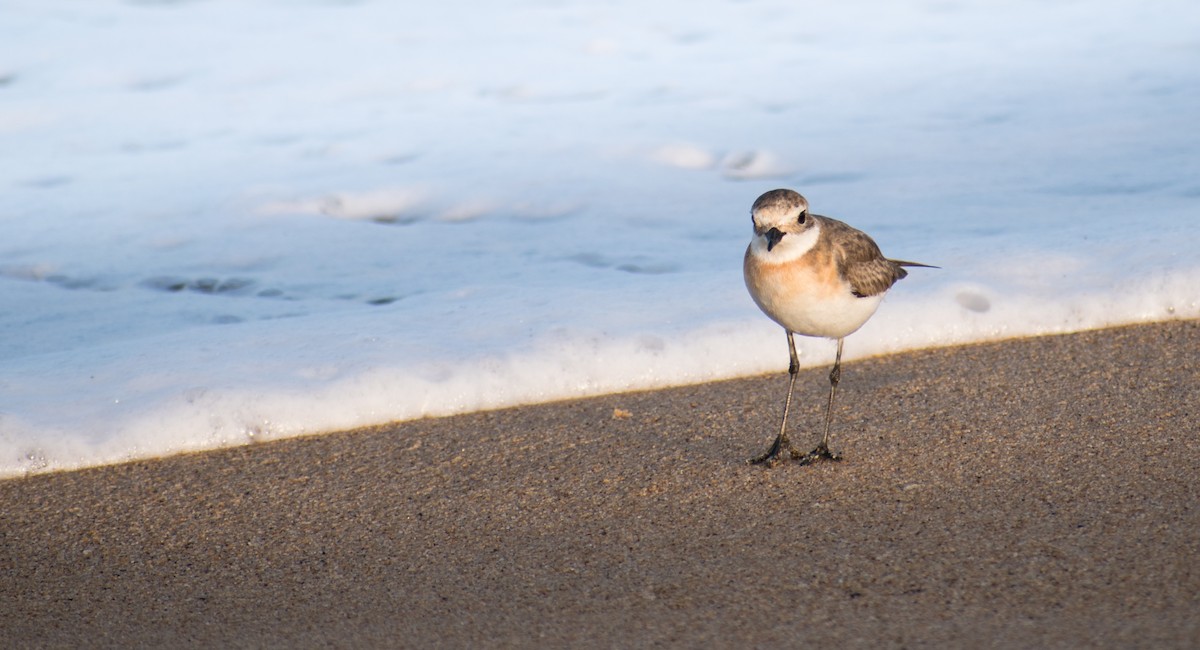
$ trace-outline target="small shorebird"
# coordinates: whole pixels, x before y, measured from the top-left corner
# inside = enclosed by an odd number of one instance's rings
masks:
[[[789,385],[780,431],[771,447],[751,463],[767,463],[785,452],[805,465],[821,459],[840,460],[840,456],[829,449],[830,422],[836,389],[839,381],[844,338],[859,329],[874,313],[888,289],[907,274],[903,266],[935,268],[929,265],[885,258],[876,244],[868,235],[840,221],[810,213],[807,199],[791,189],[776,189],[763,194],[754,202],[751,213],[755,234],[744,256],[744,280],[753,300],[766,315],[785,329],[790,354]],[[818,446],[806,454],[799,452],[788,439],[786,427],[798,366],[794,334],[835,339],[837,343],[836,357],[830,376],[830,391],[826,409],[824,434]]]

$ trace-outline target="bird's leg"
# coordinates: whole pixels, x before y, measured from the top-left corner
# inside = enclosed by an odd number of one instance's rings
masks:
[[[789,440],[786,432],[788,416],[795,382],[799,368],[799,364],[792,331],[786,331],[790,357],[789,368],[789,385],[780,431],[770,448],[763,454],[750,460],[751,464],[762,464],[773,460],[779,456],[781,452],[785,450],[794,458],[800,458],[805,457],[793,447]]]
[[[840,363],[843,350],[844,339],[838,338],[837,347],[834,365],[829,376],[831,387],[827,404],[824,432],[820,443],[814,450],[803,456],[800,460],[801,464],[809,464],[821,459],[827,459],[836,461],[841,459],[840,455],[831,451],[828,445],[830,437],[830,426],[836,389],[841,376]]]

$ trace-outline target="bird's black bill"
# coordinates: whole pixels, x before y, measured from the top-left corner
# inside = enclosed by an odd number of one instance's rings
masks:
[[[776,228],[772,228],[765,234],[767,241],[768,251],[771,251],[781,240],[784,236],[785,233]]]

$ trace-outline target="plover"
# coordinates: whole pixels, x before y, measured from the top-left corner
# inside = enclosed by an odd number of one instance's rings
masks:
[[[785,329],[790,356],[788,389],[780,431],[771,447],[751,463],[767,463],[785,452],[805,465],[821,459],[840,460],[840,456],[829,449],[830,423],[836,390],[840,377],[840,364],[845,337],[859,329],[874,314],[888,288],[908,274],[903,267],[937,268],[925,264],[887,259],[868,235],[838,220],[810,213],[807,199],[791,189],[776,189],[763,194],[754,202],[751,212],[754,236],[744,255],[744,280],[753,300],[766,315]],[[794,334],[834,339],[838,342],[835,360],[830,376],[830,390],[826,409],[824,433],[818,446],[807,454],[799,452],[787,438],[787,422],[798,366]]]

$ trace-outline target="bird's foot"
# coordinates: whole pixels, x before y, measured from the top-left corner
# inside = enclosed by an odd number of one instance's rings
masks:
[[[831,451],[825,443],[820,444],[814,449],[806,454],[796,449],[785,436],[778,436],[766,452],[749,460],[749,464],[759,464],[771,466],[786,453],[793,460],[798,461],[800,465],[809,465],[821,460],[839,461],[843,459],[840,454]]]
[[[749,460],[749,464],[762,464],[770,466],[781,456],[785,449],[793,459],[801,456],[788,440],[785,436],[778,436],[766,452],[756,457]]]
[[[814,449],[806,454],[799,454],[793,450],[793,458],[797,459],[801,465],[809,465],[821,460],[840,461],[844,458],[840,454],[831,451],[825,443],[821,443]]]

